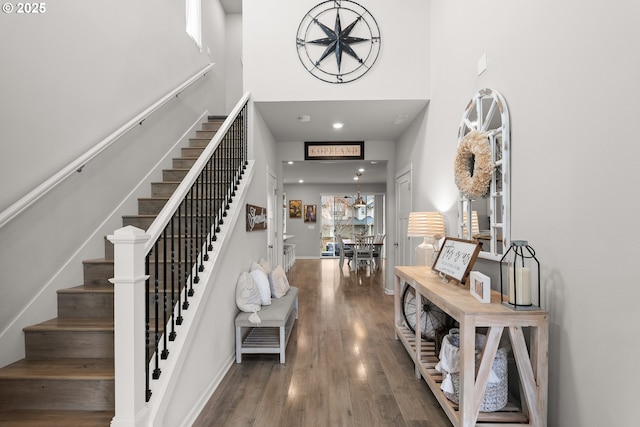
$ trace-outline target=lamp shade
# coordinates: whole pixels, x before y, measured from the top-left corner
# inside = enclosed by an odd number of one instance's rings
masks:
[[[443,216],[440,212],[410,212],[408,226],[407,235],[410,237],[432,237],[437,239],[445,236],[445,224]]]

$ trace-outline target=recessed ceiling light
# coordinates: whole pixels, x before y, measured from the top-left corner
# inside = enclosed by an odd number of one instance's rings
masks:
[[[334,124],[332,125],[334,129],[341,129],[343,127],[343,123],[337,122],[336,123],[332,123]]]
[[[304,180],[301,179],[297,181],[300,183],[304,183]]]
[[[358,170],[359,172],[363,172],[366,170],[363,168],[359,168]]]
[[[290,165],[295,164],[293,163],[295,162],[291,161],[286,162]]]
[[[359,181],[359,177],[357,175],[352,178],[357,181],[358,179]]]
[[[300,115],[299,117],[298,115],[298,120],[301,122],[310,122],[310,116],[308,115]]]

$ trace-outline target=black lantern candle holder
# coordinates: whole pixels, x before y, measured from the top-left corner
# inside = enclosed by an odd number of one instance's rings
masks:
[[[505,296],[503,290],[506,286],[508,290],[508,300],[502,304],[514,309],[529,310],[535,310],[541,308],[533,304],[533,295],[537,294],[537,304],[541,306],[540,291],[540,264],[535,255],[535,250],[524,240],[513,240],[509,248],[500,261],[500,287],[501,295]]]

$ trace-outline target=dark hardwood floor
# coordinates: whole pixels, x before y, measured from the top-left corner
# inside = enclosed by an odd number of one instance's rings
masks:
[[[369,275],[368,269],[361,269],[357,275],[346,266],[340,271],[337,259],[298,259],[288,275],[291,284],[299,288],[299,317],[286,351],[286,364],[279,364],[278,355],[244,355],[242,364],[234,364],[196,421],[195,426],[265,426],[292,427],[309,426],[334,427],[357,426],[410,426],[451,427],[450,422],[424,381],[415,377],[412,361],[400,342],[395,340],[393,328],[393,297],[384,293],[384,270]]]

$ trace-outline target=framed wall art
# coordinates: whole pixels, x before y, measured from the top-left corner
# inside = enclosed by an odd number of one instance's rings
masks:
[[[317,205],[313,204],[315,205],[304,205],[304,211],[305,213],[304,218],[304,222],[311,222],[315,223],[316,221],[316,213]]]
[[[266,208],[247,204],[246,207],[246,213],[247,217],[246,222],[246,231],[265,230],[267,227],[267,212]]]
[[[301,218],[302,216],[302,201],[300,200],[290,200],[289,203],[289,218]]]

